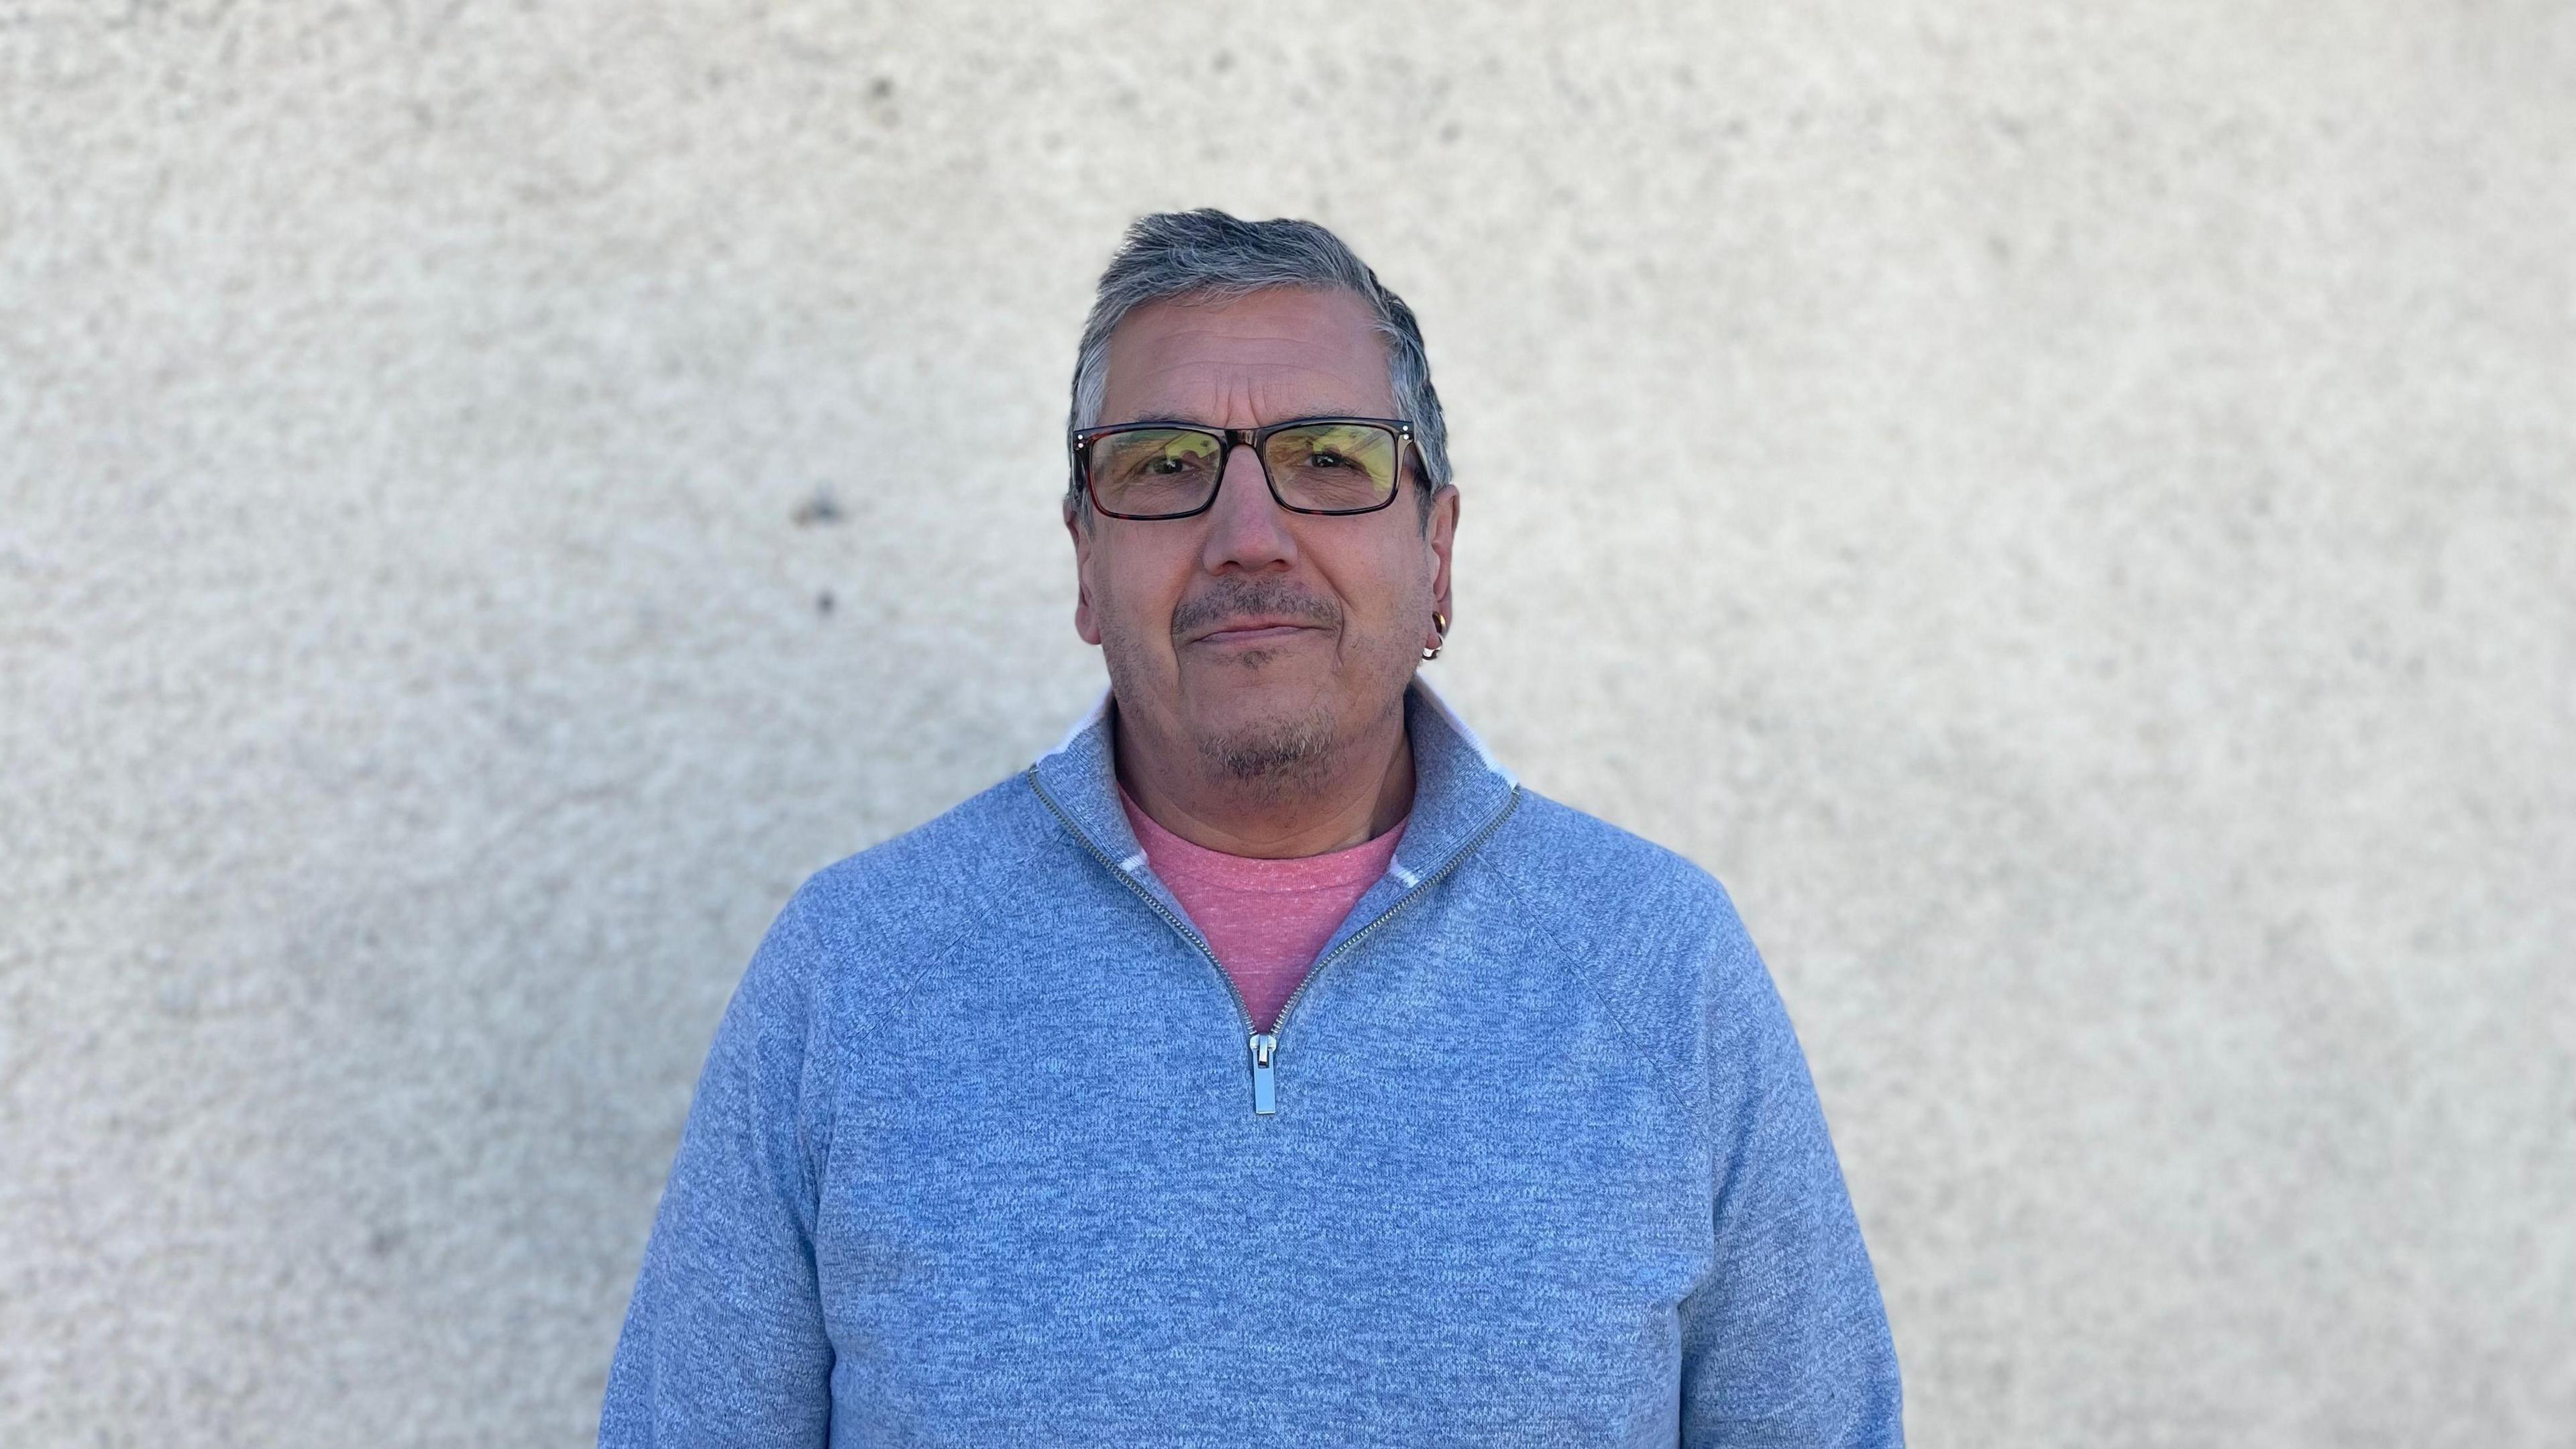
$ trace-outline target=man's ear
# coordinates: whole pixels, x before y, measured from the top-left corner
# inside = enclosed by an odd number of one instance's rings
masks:
[[[1069,495],[1062,504],[1062,517],[1074,548],[1076,565],[1077,599],[1074,621],[1077,634],[1088,644],[1096,646],[1103,642],[1093,614],[1090,586],[1090,560],[1094,542],[1089,511],[1079,506],[1076,499]]]
[[[1433,566],[1432,590],[1435,610],[1455,620],[1451,594],[1453,543],[1460,506],[1460,496],[1454,484],[1442,484],[1432,497],[1425,528],[1425,541]]]

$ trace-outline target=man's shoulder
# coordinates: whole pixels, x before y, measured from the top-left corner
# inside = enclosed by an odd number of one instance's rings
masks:
[[[1761,1001],[1772,992],[1768,971],[1727,889],[1714,874],[1678,851],[1523,787],[1521,828],[1494,861],[1506,900],[1530,942],[1546,950],[1571,980],[1583,981],[1648,1040],[1692,1037],[1699,1022],[1764,1020]]]
[[[1025,871],[1035,858],[1061,850],[1062,842],[1023,772],[1012,774],[924,822],[823,867],[807,878],[796,894],[795,906],[825,930],[884,932],[909,925],[979,915],[998,879]]]
[[[1500,862],[1523,889],[1534,888],[1569,909],[1631,914],[1641,909],[1734,915],[1733,900],[1715,875],[1682,853],[1524,785]]]

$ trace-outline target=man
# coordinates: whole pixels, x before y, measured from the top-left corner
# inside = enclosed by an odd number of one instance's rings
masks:
[[[1064,517],[1078,568],[1077,630],[1103,650],[1111,687],[1096,711],[1025,773],[804,883],[758,950],[716,1032],[610,1371],[602,1445],[1398,1444],[1879,1446],[1901,1443],[1898,1376],[1880,1298],[1800,1050],[1763,965],[1719,884],[1683,859],[1522,787],[1414,675],[1448,630],[1458,496],[1413,314],[1322,227],[1194,211],[1138,221],[1105,276],[1078,354]]]

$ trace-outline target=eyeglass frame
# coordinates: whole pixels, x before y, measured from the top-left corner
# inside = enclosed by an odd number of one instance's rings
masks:
[[[1408,444],[1420,474],[1420,452],[1410,420],[1340,415],[1321,415],[1290,419],[1256,428],[1219,428],[1193,422],[1145,420],[1074,430],[1068,434],[1070,462],[1079,490],[1091,508],[1104,516],[1134,521],[1174,521],[1198,516],[1212,508],[1222,490],[1225,469],[1236,446],[1250,447],[1274,502],[1287,511],[1312,516],[1341,517],[1359,516],[1387,509],[1402,494]],[[1397,473],[1387,498],[1366,507],[1353,509],[1309,509],[1289,503],[1279,491],[1262,447],[1271,436],[1291,428],[1323,424],[1357,424],[1384,427],[1397,438]],[[1218,437],[1221,443],[1217,481],[1205,502],[1188,512],[1163,514],[1129,514],[1108,510],[1098,499],[1089,468],[1088,446],[1099,438],[1120,432],[1152,429],[1186,431]]]

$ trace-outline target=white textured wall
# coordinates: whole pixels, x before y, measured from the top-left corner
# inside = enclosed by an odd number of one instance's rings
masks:
[[[1919,1445],[2564,1445],[2576,1396],[2576,8],[2561,0],[1439,8],[553,4],[0,0],[0,1443],[32,1445],[581,1444],[701,1053],[758,933],[804,872],[935,814],[1051,743],[1099,678],[1072,632],[1056,428],[1086,290],[1128,216],[1203,202],[1337,226],[1423,314],[1463,476],[1458,632],[1435,677],[1536,786],[1685,851],[1730,883],[1805,1035],[1892,1311]]]

